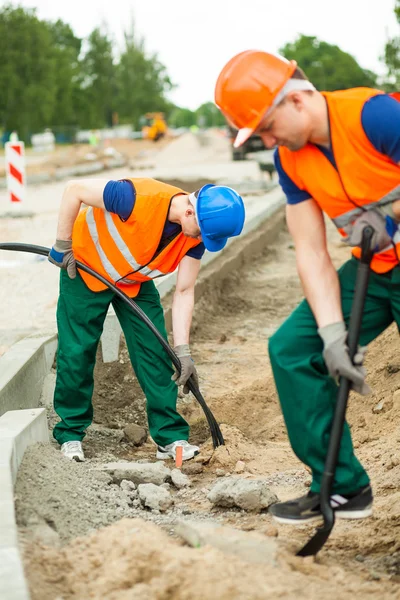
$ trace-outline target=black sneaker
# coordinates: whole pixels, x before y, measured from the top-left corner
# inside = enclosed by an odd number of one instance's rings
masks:
[[[273,504],[269,510],[275,520],[281,523],[294,524],[301,524],[322,519],[322,514],[320,510],[319,498],[319,494],[311,491],[306,495],[290,501]],[[331,496],[331,505],[334,510],[336,517],[346,519],[360,519],[368,517],[372,514],[372,506],[373,498],[371,486],[368,485],[350,494],[343,495],[335,494]]]

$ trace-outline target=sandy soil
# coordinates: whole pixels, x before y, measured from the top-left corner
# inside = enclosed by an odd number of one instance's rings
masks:
[[[119,487],[102,480],[97,467],[115,458],[133,460],[154,460],[155,446],[150,442],[135,450],[123,439],[122,429],[129,421],[146,425],[144,397],[132,373],[124,348],[119,363],[104,366],[98,360],[95,399],[95,422],[84,444],[89,460],[85,465],[64,465],[55,446],[27,450],[16,487],[16,504],[26,570],[33,600],[84,600],[91,598],[108,600],[149,599],[169,600],[297,598],[330,599],[400,598],[400,457],[399,450],[400,380],[397,331],[392,327],[370,346],[367,363],[373,394],[366,398],[352,397],[348,414],[358,455],[370,472],[376,498],[374,516],[360,523],[339,521],[327,544],[316,560],[293,557],[314,530],[310,525],[297,528],[274,525],[269,514],[247,514],[239,510],[212,509],[205,495],[220,471],[232,473],[238,460],[245,461],[244,477],[264,476],[281,500],[305,493],[310,476],[293,454],[289,446],[268,363],[266,340],[302,297],[295,269],[293,245],[283,229],[278,241],[261,256],[255,258],[251,268],[231,276],[218,293],[210,290],[197,305],[194,325],[193,348],[204,395],[222,425],[227,444],[213,453],[204,420],[194,400],[181,401],[180,410],[192,423],[192,439],[202,444],[200,472],[191,476],[192,487],[183,493],[172,490],[176,507],[159,516],[126,503]],[[277,566],[258,567],[211,548],[189,549],[174,534],[174,522],[186,515],[196,519],[211,518],[247,531],[254,530],[277,538],[281,549]],[[331,252],[337,266],[348,257],[348,249],[342,246],[330,228]]]

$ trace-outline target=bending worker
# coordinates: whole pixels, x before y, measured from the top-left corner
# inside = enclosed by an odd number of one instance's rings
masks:
[[[346,333],[353,297],[362,230],[369,224],[374,230],[372,245],[375,252],[359,342],[364,346],[374,339],[395,320],[400,327],[400,236],[397,229],[400,218],[400,194],[394,190],[399,183],[400,139],[400,105],[395,98],[374,89],[360,88],[331,92],[318,92],[294,62],[260,51],[246,51],[232,58],[220,73],[216,86],[216,103],[227,118],[238,130],[235,146],[239,146],[254,133],[259,134],[267,148],[277,147],[275,161],[281,185],[287,197],[287,225],[294,239],[298,271],[306,298],[269,340],[269,352],[276,385],[292,448],[296,454],[312,471],[312,485],[307,495],[288,502],[277,503],[271,507],[271,514],[280,522],[303,523],[320,517],[319,494],[340,376],[349,378],[355,391],[361,394],[369,393],[362,364],[364,348],[356,356],[356,365],[350,361]],[[331,500],[337,518],[363,518],[371,515],[373,498],[368,475],[354,454],[349,427],[345,424]],[[323,213],[330,217],[353,251],[353,257],[336,272],[328,252]]]
[[[204,249],[214,252],[223,249],[229,237],[239,235],[243,227],[245,214],[242,198],[231,188],[209,184],[191,195],[178,188],[152,179],[128,179],[120,181],[94,180],[72,181],[67,185],[61,203],[56,242],[49,254],[49,260],[61,268],[60,293],[57,310],[58,337],[57,374],[54,402],[55,409],[61,420],[55,426],[53,434],[66,458],[83,461],[82,439],[92,420],[93,373],[97,348],[108,308],[112,304],[124,333],[133,368],[147,399],[147,411],[150,434],[157,445],[157,459],[175,458],[177,446],[182,446],[183,460],[191,459],[200,449],[188,443],[189,426],[176,410],[177,382],[187,394],[186,382],[192,374],[197,382],[197,373],[190,353],[189,337],[194,301],[194,287]],[[97,279],[76,269],[75,259],[81,261],[133,298],[166,339],[163,309],[153,279],[171,273],[178,267],[177,283],[172,306],[174,348],[182,367],[180,379],[175,375],[169,357],[156,338],[123,301]],[[88,206],[80,211],[82,203]]]

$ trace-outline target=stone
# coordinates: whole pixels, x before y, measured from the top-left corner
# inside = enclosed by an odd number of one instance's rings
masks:
[[[147,430],[133,423],[129,423],[124,429],[124,433],[126,440],[135,446],[141,446],[146,442],[147,438]]]
[[[236,464],[234,469],[235,473],[239,474],[244,473],[246,466],[244,462],[239,460]]]
[[[262,531],[262,533],[268,537],[278,537],[278,528],[271,524],[268,524]]]
[[[174,486],[179,489],[187,487],[189,487],[191,484],[190,480],[187,475],[183,473],[178,469],[173,469],[171,472],[171,479]]]
[[[393,404],[396,408],[400,408],[400,388],[393,393],[392,399],[393,403]]]
[[[259,512],[263,509],[265,509],[278,500],[277,496],[271,491],[268,484],[265,480],[259,479],[248,480],[235,477],[227,477],[215,483],[207,497],[212,504],[223,507],[237,507],[247,511],[254,511]]]
[[[181,470],[184,473],[188,475],[196,475],[200,474],[204,471],[204,467],[201,465],[203,464],[195,463],[183,464]]]
[[[146,484],[139,484],[138,489],[139,497],[141,501],[143,506],[151,509],[157,511],[165,511],[173,505],[173,500],[169,491],[163,488],[152,483]]]
[[[204,521],[201,522],[189,520],[178,521],[175,532],[187,542],[191,546],[197,548],[208,545],[218,549],[226,554],[235,556],[248,563],[276,565],[276,561],[278,546],[276,540],[262,536],[261,534],[244,532],[231,527],[220,525],[212,522]]]
[[[216,476],[219,477],[224,477],[226,473],[223,469],[217,468],[215,472]]]
[[[131,481],[137,485],[142,484],[152,483],[156,485],[160,485],[170,478],[171,471],[162,462],[150,463],[120,462],[116,462],[106,464],[104,469],[112,475],[114,483],[119,483],[123,480],[127,480]]]

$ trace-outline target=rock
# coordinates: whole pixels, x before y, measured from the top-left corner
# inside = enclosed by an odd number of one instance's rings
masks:
[[[136,499],[138,496],[138,492],[136,488],[136,485],[131,481],[126,480],[122,480],[120,486],[121,489],[124,493],[131,501]]]
[[[203,466],[201,464],[195,463],[191,463],[187,464],[183,464],[183,465],[181,469],[182,472],[188,475],[194,475],[201,474],[204,470]]]
[[[242,473],[245,471],[246,466],[244,462],[239,460],[236,464],[234,469],[235,473],[241,474]]]
[[[218,468],[219,469],[216,469],[215,473],[217,477],[221,477],[225,476],[226,472],[222,469]]]
[[[262,533],[268,537],[278,537],[278,528],[271,524],[269,525],[267,525],[262,531]]]
[[[393,393],[392,399],[393,403],[393,404],[396,408],[400,408],[400,388]]]
[[[358,442],[361,444],[363,444],[369,441],[369,435],[367,432],[363,431],[362,431],[358,433]]]
[[[267,508],[279,499],[276,496],[270,489],[266,481],[261,479],[255,480],[249,480],[233,477],[225,478],[214,485],[207,497],[211,503],[218,506],[227,507],[238,507],[244,510],[260,512],[262,509]]]
[[[152,483],[156,485],[160,485],[166,481],[170,476],[171,471],[163,463],[159,462],[153,463],[116,462],[114,463],[109,463],[105,465],[105,470],[111,474],[115,483],[119,483],[123,480],[127,480],[131,481],[137,485],[142,484]]]
[[[169,491],[152,483],[146,484],[139,484],[138,489],[139,497],[143,505],[144,506],[153,510],[165,511],[173,505],[173,500]]]
[[[124,429],[124,434],[126,439],[135,446],[140,446],[146,442],[147,438],[147,432],[144,428],[137,425],[137,424],[132,423],[127,425]]]
[[[383,413],[390,411],[393,407],[393,402],[392,398],[383,398],[372,410],[372,412],[376,414]]]
[[[183,473],[178,469],[173,469],[171,472],[171,479],[174,486],[179,489],[186,487],[189,487],[191,484],[190,480],[187,476],[187,475]]]
[[[367,424],[366,420],[364,416],[365,415],[361,415],[358,419],[357,424],[359,428],[362,428],[366,426]]]
[[[201,522],[186,520],[184,521],[178,521],[175,531],[179,535],[190,545],[196,548],[208,545],[212,546],[229,555],[233,555],[248,563],[275,565],[278,546],[276,541],[256,533],[249,533],[235,529],[231,527],[218,525],[212,522]]]

